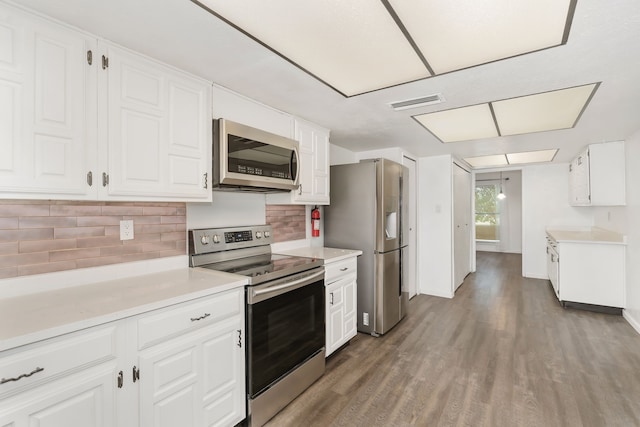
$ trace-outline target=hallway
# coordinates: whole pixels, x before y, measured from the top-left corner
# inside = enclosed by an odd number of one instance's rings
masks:
[[[419,294],[409,302],[409,316],[385,336],[376,339],[360,333],[349,345],[327,360],[327,373],[272,420],[268,426],[583,426],[640,426],[640,337],[622,317],[560,308],[548,281],[521,278],[521,255],[477,252],[477,273],[469,275],[452,300]]]

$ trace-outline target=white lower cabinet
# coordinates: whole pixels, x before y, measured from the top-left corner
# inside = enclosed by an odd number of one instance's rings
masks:
[[[43,427],[132,426],[233,426],[245,418],[244,298],[241,288],[173,306],[0,353],[0,426],[25,427],[37,425]]]
[[[325,264],[325,275],[326,339],[326,349],[325,354],[327,357],[357,334],[356,314],[357,300],[357,267],[356,258],[354,257],[346,260]]]

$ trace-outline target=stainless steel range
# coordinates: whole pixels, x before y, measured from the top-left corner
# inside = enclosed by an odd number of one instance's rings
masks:
[[[270,245],[273,241],[271,226],[255,226],[189,230],[189,250],[191,266],[244,275],[248,278],[249,284],[246,288],[246,309],[247,413],[248,425],[261,426],[283,408],[323,374],[325,367],[324,271],[323,261],[319,259],[272,254]]]

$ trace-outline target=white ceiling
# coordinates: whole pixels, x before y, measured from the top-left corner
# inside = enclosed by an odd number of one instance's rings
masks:
[[[492,154],[560,148],[553,162],[566,162],[588,143],[624,139],[640,128],[640,5],[637,0],[578,0],[569,38],[566,45],[540,51],[353,97],[346,98],[263,46],[244,35],[188,0],[14,0],[19,3],[70,23],[100,36],[172,64],[276,108],[312,121],[332,130],[331,142],[356,152],[398,146],[417,156],[424,156],[451,153],[460,158]],[[414,115],[586,84],[603,82],[575,128],[538,133],[443,144],[410,117]],[[440,104],[393,112],[388,103],[441,92],[446,101]]]

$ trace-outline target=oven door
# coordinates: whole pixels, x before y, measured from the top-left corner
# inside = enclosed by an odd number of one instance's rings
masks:
[[[254,398],[274,384],[281,378],[323,350],[325,346],[324,291],[324,268],[318,268],[258,286],[247,288],[247,324],[248,352],[247,356],[248,370],[248,391],[250,398]]]
[[[294,190],[298,188],[299,164],[298,142],[287,138],[224,119],[214,121],[214,157],[214,181],[214,185],[225,187],[230,186],[249,187],[260,189]]]

